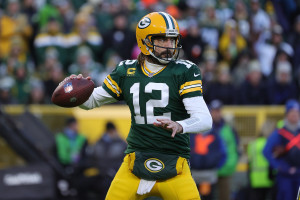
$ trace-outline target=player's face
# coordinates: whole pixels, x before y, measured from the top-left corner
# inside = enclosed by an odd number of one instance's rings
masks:
[[[174,53],[174,49],[171,49],[171,48],[175,48],[175,46],[176,38],[172,37],[155,37],[153,40],[154,45],[156,46],[155,49],[155,55],[162,58],[168,58],[172,57]],[[165,48],[160,48],[160,47],[164,47]],[[165,49],[168,48],[169,48],[169,49]]]

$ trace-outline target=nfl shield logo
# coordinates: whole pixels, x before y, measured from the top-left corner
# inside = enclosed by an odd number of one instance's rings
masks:
[[[70,93],[73,89],[72,83],[70,82],[69,82],[64,85],[64,89],[65,93]]]

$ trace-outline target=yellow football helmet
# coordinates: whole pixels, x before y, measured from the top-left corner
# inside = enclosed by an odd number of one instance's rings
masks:
[[[179,44],[181,37],[178,24],[174,18],[170,15],[164,12],[153,12],[148,14],[141,19],[138,23],[136,29],[136,37],[138,45],[141,51],[145,55],[151,55],[157,59],[161,64],[166,64],[173,60],[177,59],[181,47]],[[154,45],[153,40],[154,36],[175,37],[176,39],[174,48],[158,47],[160,48],[164,48],[168,50],[173,50],[173,54],[172,57],[162,58],[155,55],[155,49],[156,45]]]

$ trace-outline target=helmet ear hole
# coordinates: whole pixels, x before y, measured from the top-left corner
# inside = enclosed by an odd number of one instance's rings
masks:
[[[147,38],[143,41],[147,44],[146,45],[150,46],[151,44],[150,40],[148,39],[150,38]]]

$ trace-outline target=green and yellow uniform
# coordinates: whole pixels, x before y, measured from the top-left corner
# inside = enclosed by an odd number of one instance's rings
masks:
[[[183,60],[172,61],[158,72],[153,75],[145,65],[141,65],[135,60],[128,60],[120,63],[112,73],[107,76],[102,87],[113,97],[118,100],[124,100],[129,107],[131,112],[131,128],[127,138],[128,146],[125,159],[112,184],[106,199],[120,199],[122,194],[122,199],[142,199],[146,197],[145,195],[140,196],[136,194],[137,189],[140,179],[130,172],[129,167],[128,154],[135,152],[159,153],[167,155],[176,155],[182,158],[182,173],[174,177],[164,181],[158,181],[148,196],[154,195],[163,197],[165,199],[199,199],[199,194],[191,175],[187,161],[190,155],[189,134],[178,134],[172,139],[171,132],[154,126],[153,123],[156,119],[165,118],[178,121],[190,118],[183,103],[183,99],[193,97],[202,96],[202,82],[199,68],[194,64],[189,61]]]

